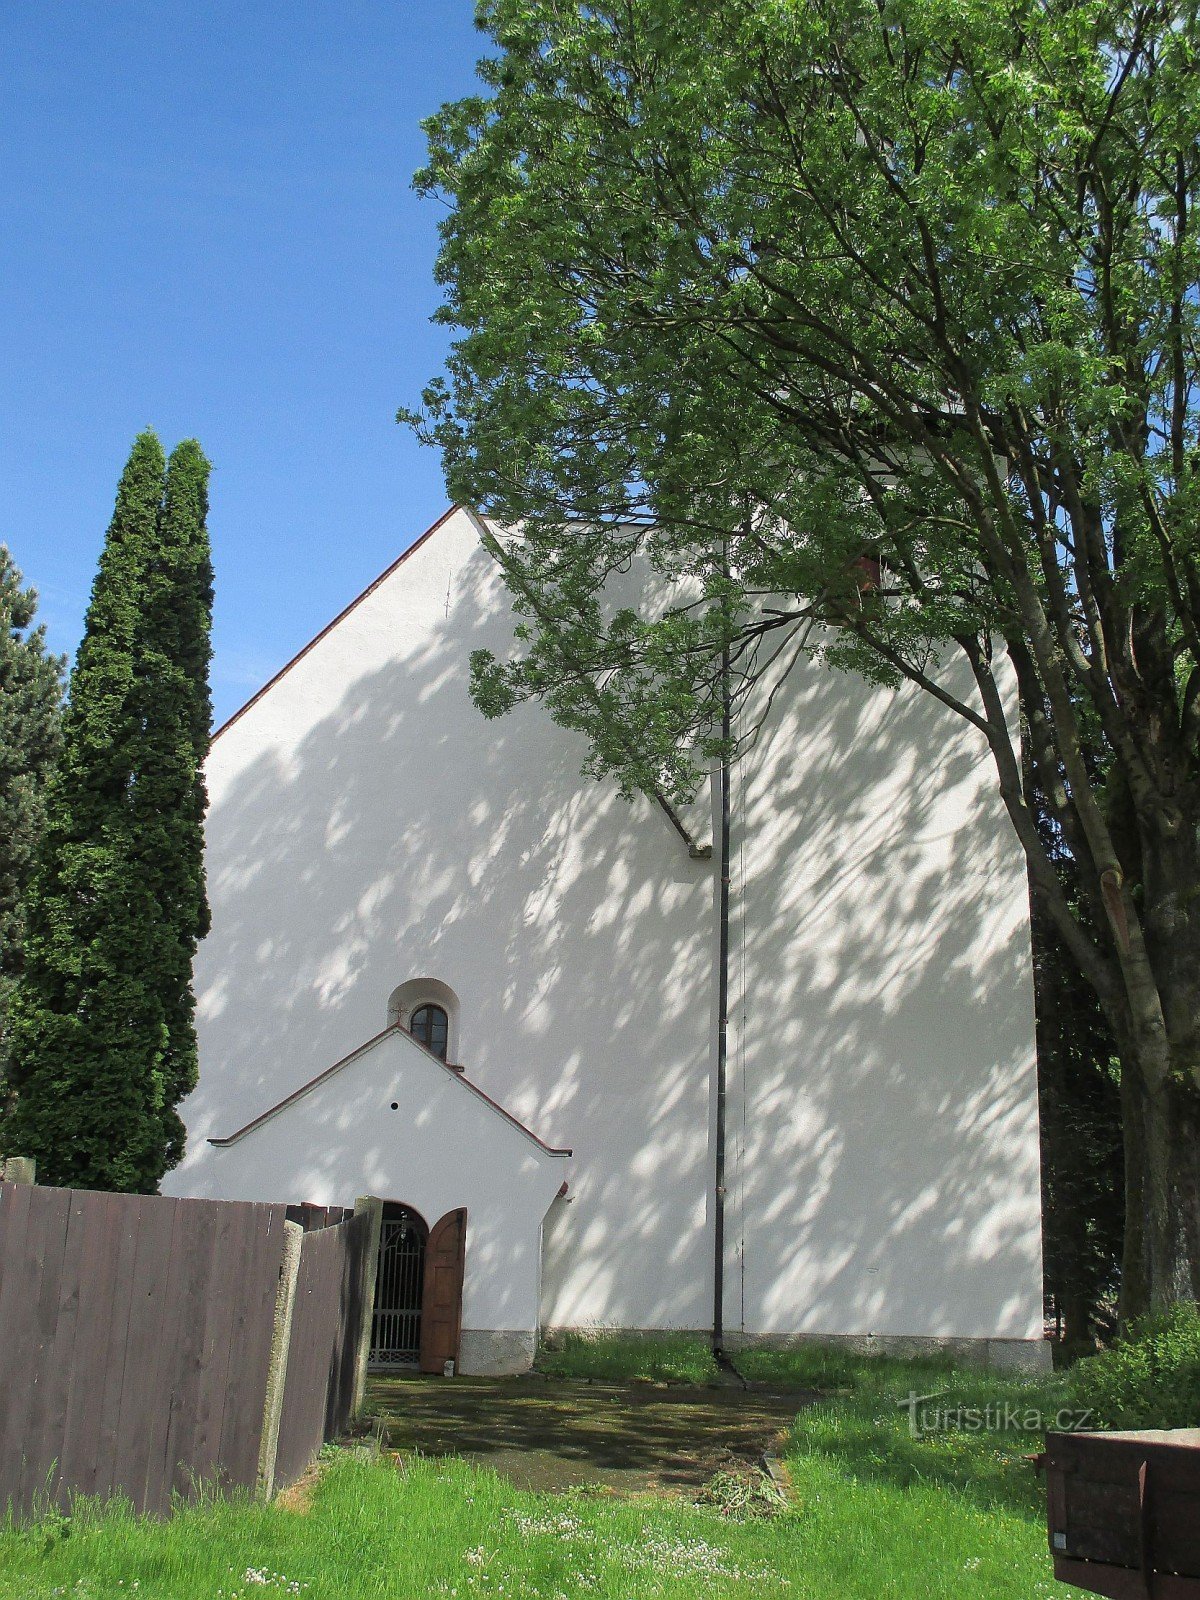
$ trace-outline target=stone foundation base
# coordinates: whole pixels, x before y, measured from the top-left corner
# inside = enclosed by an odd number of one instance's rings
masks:
[[[459,1372],[465,1376],[508,1376],[526,1372],[532,1367],[536,1348],[536,1334],[531,1330],[463,1330],[460,1337]]]
[[[1051,1344],[1043,1339],[1027,1340],[1008,1338],[865,1334],[752,1334],[726,1332],[724,1346],[731,1356],[744,1349],[786,1349],[812,1344],[844,1348],[856,1354],[904,1357],[946,1355],[965,1366],[994,1370],[1049,1372],[1052,1366]],[[549,1342],[567,1332],[584,1338],[597,1335],[649,1340],[685,1336],[706,1340],[712,1335],[705,1329],[656,1330],[590,1326],[575,1328],[560,1327],[543,1329],[543,1338]]]

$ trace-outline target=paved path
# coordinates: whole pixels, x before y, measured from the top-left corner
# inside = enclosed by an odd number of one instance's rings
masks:
[[[753,1461],[779,1446],[798,1410],[814,1396],[757,1390],[536,1379],[447,1379],[405,1375],[371,1380],[369,1409],[385,1418],[390,1447],[431,1456],[456,1455],[502,1472],[522,1488],[555,1489],[594,1483],[626,1492],[660,1489],[690,1490],[704,1483],[720,1466],[733,1460]]]

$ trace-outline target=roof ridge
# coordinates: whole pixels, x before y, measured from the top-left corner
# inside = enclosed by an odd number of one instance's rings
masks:
[[[259,701],[296,665],[384,582],[440,528],[457,511],[464,508],[455,502],[403,551],[394,561],[357,595],[327,624],[298,651],[237,710],[220,725],[211,736],[211,744],[215,742]]]
[[[552,1146],[465,1076],[463,1069],[448,1064],[421,1043],[399,1023],[393,1023],[361,1044],[228,1136],[217,1138],[210,1137],[207,1142],[217,1148],[227,1148],[265,1123],[316,1088],[358,1057],[364,1054],[390,1035],[400,1035],[414,1047],[422,1051],[428,1058],[549,1155],[568,1158],[574,1152],[569,1148]]]

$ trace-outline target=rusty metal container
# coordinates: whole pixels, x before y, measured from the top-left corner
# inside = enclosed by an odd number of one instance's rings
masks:
[[[1049,1433],[1044,1458],[1047,1483],[1048,1532],[1056,1579],[1117,1600],[1200,1600],[1200,1429],[1099,1433]]]

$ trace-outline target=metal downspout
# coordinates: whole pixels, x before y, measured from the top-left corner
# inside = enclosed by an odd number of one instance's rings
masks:
[[[720,770],[719,911],[718,1004],[715,1099],[716,1103],[714,1182],[714,1294],[712,1344],[718,1359],[723,1355],[724,1321],[723,1317],[725,1248],[727,1045],[729,985],[730,827],[730,763],[726,752]],[[722,650],[722,737],[727,747],[731,732],[730,692],[730,653],[727,641]]]

